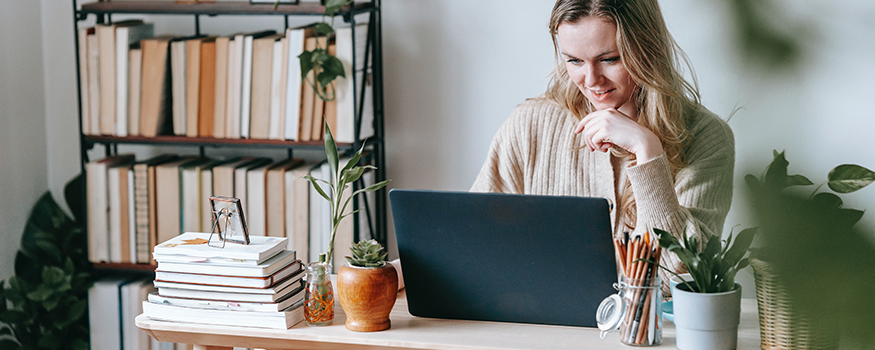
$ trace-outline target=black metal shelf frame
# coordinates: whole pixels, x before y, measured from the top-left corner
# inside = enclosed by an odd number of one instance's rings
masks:
[[[275,11],[272,4],[250,4],[246,1],[234,2],[184,3],[149,1],[101,1],[79,5],[77,0],[72,0],[74,17],[73,32],[76,65],[79,66],[79,53],[78,32],[79,22],[87,19],[89,15],[96,15],[96,23],[112,23],[111,14],[178,15],[194,16],[195,34],[200,35],[200,16],[254,15],[284,16],[285,28],[289,28],[289,16],[323,16],[324,6],[315,3],[295,4],[280,4]],[[374,135],[366,141],[370,155],[364,158],[377,167],[375,171],[375,183],[385,180],[384,108],[382,52],[382,23],[381,0],[372,0],[368,2],[357,2],[336,12],[351,28],[353,41],[352,46],[353,57],[357,57],[355,41],[356,15],[369,13],[367,41],[364,66],[369,67],[369,59],[374,59],[371,65]],[[323,149],[322,141],[306,142],[267,140],[194,138],[176,137],[169,136],[152,138],[136,137],[89,136],[82,132],[82,116],[81,93],[78,83],[82,78],[76,68],[79,125],[80,163],[82,173],[88,160],[87,150],[98,144],[106,146],[107,155],[117,153],[117,145],[123,144],[190,146],[200,148],[200,154],[204,155],[204,147],[264,148],[287,149],[290,158],[294,149]],[[385,246],[387,242],[387,193],[385,188],[376,192],[373,211],[376,215],[371,215],[372,209],[366,200],[363,212],[372,236]],[[350,153],[358,150],[365,141],[361,139],[360,133],[364,108],[365,90],[363,86],[359,94],[353,94],[354,116],[354,144],[338,144],[338,151]],[[358,241],[361,237],[359,221],[360,215],[354,216],[354,239]],[[353,184],[355,190],[362,189],[365,185],[362,180]],[[367,82],[358,82],[357,75],[351,77],[354,87]],[[353,199],[354,208],[359,208],[360,201],[357,197]],[[357,72],[356,60],[352,60],[352,71]]]

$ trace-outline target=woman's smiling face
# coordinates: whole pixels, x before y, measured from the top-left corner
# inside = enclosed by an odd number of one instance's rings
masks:
[[[571,79],[597,110],[601,110],[609,108],[622,109],[626,111],[634,111],[634,101],[630,101],[636,85],[621,61],[616,39],[617,27],[610,21],[602,18],[589,16],[572,23],[566,22],[558,26],[557,36],[568,73]]]

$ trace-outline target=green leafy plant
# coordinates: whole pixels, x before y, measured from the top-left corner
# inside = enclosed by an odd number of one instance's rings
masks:
[[[735,277],[737,272],[747,266],[750,262],[745,257],[756,233],[757,228],[748,228],[738,233],[733,244],[733,235],[731,231],[728,238],[721,244],[720,238],[716,236],[711,237],[705,242],[701,242],[695,236],[689,237],[684,229],[681,241],[670,233],[654,227],[654,232],[659,236],[659,246],[668,251],[676,254],[681,261],[686,265],[693,279],[692,285],[686,281],[682,283],[689,291],[701,293],[718,293],[732,291],[735,285]],[[668,268],[661,267],[675,276],[679,276]]]
[[[384,251],[383,246],[375,240],[371,239],[372,240],[361,241],[353,245],[350,249],[352,253],[352,257],[346,255],[345,257],[351,266],[366,267],[380,267],[385,265],[388,253]]]
[[[385,180],[355,191],[348,197],[343,197],[344,190],[360,179],[366,169],[376,169],[376,166],[369,165],[357,166],[367,142],[362,142],[362,147],[353,155],[343,168],[339,167],[339,157],[338,150],[329,126],[325,123],[324,127],[325,131],[324,139],[327,161],[330,167],[331,179],[327,180],[314,178],[310,175],[304,176],[324,199],[330,202],[331,234],[327,256],[327,263],[331,263],[333,256],[334,242],[337,230],[341,220],[362,210],[362,208],[355,209],[347,213],[348,206],[353,198],[361,193],[377,191],[387,185],[391,180]],[[320,183],[324,185],[329,191],[324,190]]]
[[[87,311],[87,292],[93,282],[92,265],[87,259],[83,204],[83,178],[80,174],[66,185],[65,196],[74,216],[70,217],[61,209],[48,192],[41,196],[31,211],[21,239],[21,247],[15,258],[15,276],[0,283],[0,349],[66,349],[87,350],[89,338]]]
[[[854,192],[863,188],[875,181],[875,172],[864,167],[854,164],[843,164],[832,169],[827,176],[827,181],[820,183],[808,197],[809,201],[814,205],[824,210],[834,211],[840,219],[841,224],[852,226],[861,219],[864,212],[859,210],[844,208],[842,199],[837,194],[826,192],[817,192],[825,185],[836,193],[845,194]],[[758,192],[772,193],[796,186],[809,186],[815,184],[804,175],[788,175],[788,169],[789,163],[786,159],[783,151],[773,150],[774,159],[759,178],[751,174],[745,175],[745,181],[753,191]]]
[[[325,101],[333,101],[336,97],[336,91],[332,82],[339,77],[345,77],[345,72],[342,62],[328,52],[328,45],[331,41],[331,37],[335,34],[334,28],[334,20],[336,12],[345,6],[352,4],[355,0],[326,0],[324,3],[325,9],[323,13],[322,22],[316,24],[314,29],[317,35],[321,35],[326,37],[326,47],[318,47],[319,40],[317,40],[317,47],[312,50],[302,52],[298,57],[300,61],[302,79],[312,88],[319,98]],[[313,70],[315,79],[311,79],[309,74]],[[326,22],[326,18],[330,18],[331,24]]]

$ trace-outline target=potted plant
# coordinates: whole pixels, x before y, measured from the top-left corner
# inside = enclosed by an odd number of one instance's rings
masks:
[[[368,332],[385,330],[391,327],[389,316],[396,300],[398,288],[398,276],[394,267],[385,261],[387,254],[376,240],[359,241],[350,248],[353,256],[346,256],[348,263],[342,267],[338,273],[337,282],[338,295],[346,317],[346,328],[353,331]]]
[[[737,332],[740,314],[741,286],[735,282],[736,273],[748,265],[748,259],[744,257],[748,250],[756,232],[754,227],[739,232],[732,244],[733,235],[731,231],[728,238],[722,245],[719,237],[712,237],[701,243],[695,236],[689,237],[684,230],[682,235],[683,241],[665,231],[654,228],[654,232],[658,235],[660,247],[676,254],[681,261],[686,264],[693,281],[680,283],[672,291],[677,343],[678,349],[735,349],[737,342]],[[662,268],[677,276],[673,271],[664,267]]]
[[[848,164],[837,166],[828,173],[826,182],[821,183],[810,193],[792,193],[794,189],[815,184],[803,175],[788,175],[788,163],[783,152],[773,151],[774,159],[759,178],[749,174],[745,179],[753,194],[754,207],[760,219],[762,246],[752,250],[750,263],[754,271],[762,345],[769,348],[814,349],[838,348],[839,343],[839,330],[836,322],[815,322],[824,318],[816,317],[810,307],[801,307],[798,295],[809,295],[805,290],[811,290],[810,286],[792,287],[788,285],[799,275],[798,266],[823,265],[813,261],[812,257],[792,246],[803,239],[802,246],[820,246],[818,255],[829,261],[830,244],[840,244],[842,232],[849,231],[862,218],[863,212],[843,207],[843,201],[836,193],[842,194],[851,193],[863,188],[875,181],[875,172],[858,165]],[[819,192],[824,184],[835,193]],[[828,303],[827,298],[814,298],[820,303]],[[794,260],[793,255],[802,255],[803,261]],[[847,254],[847,246],[835,251]],[[822,239],[827,242],[814,241]]]
[[[358,212],[362,208],[346,211],[353,197],[361,193],[377,191],[387,185],[390,180],[385,180],[355,191],[347,197],[343,196],[345,189],[360,179],[366,169],[377,169],[371,165],[357,166],[367,142],[363,142],[361,147],[341,169],[339,165],[339,157],[338,150],[329,126],[324,123],[326,160],[330,168],[331,179],[318,179],[308,175],[304,176],[322,197],[330,203],[331,234],[327,253],[320,254],[320,262],[312,262],[308,265],[307,270],[305,297],[304,305],[305,317],[308,325],[319,326],[329,325],[333,322],[334,314],[334,302],[333,289],[327,274],[331,269],[335,238],[341,220]]]

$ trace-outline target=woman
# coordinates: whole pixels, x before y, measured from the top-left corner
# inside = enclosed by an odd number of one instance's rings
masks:
[[[611,213],[615,236],[644,234],[656,227],[680,236],[684,230],[701,238],[720,235],[731,202],[734,161],[734,137],[728,125],[701,105],[696,87],[683,79],[677,66],[679,57],[685,57],[668,32],[656,0],[558,0],[553,9],[549,26],[557,56],[557,64],[545,95],[520,103],[495,136],[486,161],[471,191],[602,197],[611,200],[618,208]],[[678,273],[686,269],[674,254],[663,254],[662,264]],[[659,270],[665,290],[669,275]]]

